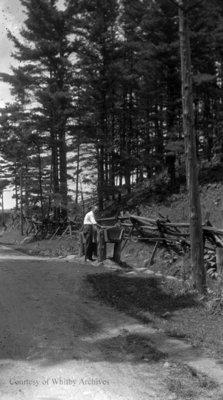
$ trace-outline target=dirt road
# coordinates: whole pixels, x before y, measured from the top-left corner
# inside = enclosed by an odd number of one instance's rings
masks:
[[[86,274],[97,271],[92,265],[81,265],[59,261],[45,261],[20,255],[1,245],[0,250],[0,306],[1,316],[0,339],[1,348],[0,353],[1,358],[0,365],[1,376],[0,396],[1,400],[32,399],[38,400],[93,399],[99,400],[114,399],[166,399],[166,388],[162,381],[167,371],[159,372],[160,367],[159,363],[149,363],[137,359],[138,355],[132,349],[129,353],[125,347],[126,332],[138,329],[136,321],[98,302],[93,296],[92,290],[84,281]]]
[[[179,399],[174,393],[169,391],[168,382],[170,371],[163,353],[153,346],[153,331],[149,326],[141,325],[134,319],[98,301],[90,285],[85,279],[88,274],[100,273],[100,268],[82,263],[70,263],[59,260],[44,260],[19,254],[7,247],[0,246],[0,310],[1,314],[0,337],[0,400],[34,399],[39,400],[80,400],[84,399],[107,400],[169,400]]]

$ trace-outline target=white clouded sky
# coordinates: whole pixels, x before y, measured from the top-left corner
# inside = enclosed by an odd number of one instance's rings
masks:
[[[10,72],[10,67],[15,61],[11,56],[11,52],[13,51],[13,47],[11,43],[7,37],[7,30],[9,30],[16,35],[19,31],[22,25],[22,22],[24,18],[23,8],[22,7],[19,0],[0,0],[0,72]],[[0,107],[4,105],[4,103],[10,101],[10,90],[8,85],[0,81]],[[58,0],[58,7],[63,8],[64,0]]]
[[[8,57],[10,55],[11,49],[10,43],[7,37],[7,29],[8,29],[15,33],[21,25],[23,17],[22,8],[20,4],[19,0],[0,0],[0,18],[1,26],[0,31],[1,29],[0,44],[1,54],[0,67],[4,69],[4,57]],[[9,61],[10,60],[6,59],[6,64],[9,65]],[[1,58],[3,54],[3,59]]]
[[[23,18],[22,8],[20,4],[19,0],[0,0],[0,72],[10,72],[10,65],[13,64],[13,60],[11,57],[11,53],[13,49],[12,45],[7,37],[7,30],[9,30],[13,33],[17,32],[21,26]],[[7,102],[11,101],[10,93],[10,89],[8,85],[0,81],[0,106],[2,106]],[[4,193],[4,204],[5,208],[11,208],[15,206],[15,201],[12,197],[12,190],[5,190]]]
[[[10,56],[13,49],[11,44],[7,37],[7,29],[15,33],[18,31],[21,26],[23,18],[22,8],[20,4],[19,0],[0,0],[0,72],[9,72],[10,65],[13,64],[13,60]],[[2,106],[5,102],[10,101],[10,91],[8,85],[0,81],[0,106]]]
[[[13,50],[13,46],[7,37],[7,30],[10,30],[14,35],[18,34],[21,27],[24,16],[23,9],[21,5],[19,0],[0,0],[0,72],[10,72],[10,67],[16,61],[10,56]],[[4,104],[11,101],[10,88],[7,84],[0,81],[0,107],[4,106]],[[15,206],[15,202],[12,198],[12,191],[4,191],[5,203],[5,208],[11,208]],[[59,0],[58,4],[63,9],[63,0]]]

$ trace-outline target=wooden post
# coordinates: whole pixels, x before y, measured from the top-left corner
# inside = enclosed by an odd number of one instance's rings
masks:
[[[223,276],[223,248],[219,246],[217,246],[216,249],[216,263],[217,271],[218,289],[218,295],[221,296],[222,296],[222,292]]]
[[[217,246],[216,249],[216,259],[217,271],[221,282],[222,282],[223,274],[223,248]]]
[[[81,257],[85,255],[85,247],[83,238],[83,234],[81,231],[79,234],[79,257]]]
[[[165,239],[165,229],[161,222],[158,219],[156,222],[160,237],[161,238],[163,238],[163,243],[167,249],[168,251],[169,247]]]
[[[151,257],[149,264],[149,266],[152,266],[154,262],[155,255],[158,248],[159,243],[158,240],[155,244]]]
[[[186,165],[187,184],[189,195],[190,219],[191,256],[191,260],[194,285],[201,292],[206,292],[206,275],[204,266],[203,251],[203,236],[201,218],[201,211],[199,190],[196,145],[196,138],[194,126],[193,96],[192,89],[192,77],[191,58],[190,43],[188,21],[188,12],[185,8],[187,2],[184,0],[178,0],[179,9],[179,26],[180,46],[181,64],[182,98],[183,120],[183,128],[185,145]]]
[[[218,243],[216,249],[216,261],[217,271],[219,279],[219,285],[220,285],[219,289],[220,291],[222,290],[223,276],[223,248],[221,244],[222,243]],[[221,229],[223,226],[223,209],[221,209]]]
[[[104,236],[104,232],[101,228],[99,231],[98,229],[97,240],[97,246],[98,262],[103,262],[106,258],[106,244]]]
[[[115,242],[114,247],[113,258],[116,263],[119,264],[121,260],[121,253],[122,241],[120,240],[119,242]]]

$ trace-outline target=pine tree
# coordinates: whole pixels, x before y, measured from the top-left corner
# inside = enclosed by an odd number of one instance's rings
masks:
[[[111,161],[114,150],[114,146],[112,128],[112,115],[111,111],[113,104],[114,74],[114,60],[116,56],[117,38],[116,40],[118,9],[118,3],[116,0],[108,1],[92,1],[82,0],[78,2],[78,18],[76,17],[74,21],[75,26],[79,28],[79,33],[80,47],[78,52],[79,62],[76,68],[80,68],[82,75],[82,85],[85,89],[80,95],[80,101],[82,105],[88,103],[88,108],[85,117],[84,125],[88,136],[88,141],[92,143],[96,152],[98,181],[98,198],[100,207],[102,210],[104,198],[109,186],[114,186],[114,171],[111,171]],[[68,1],[68,8],[72,13],[73,7],[73,2]],[[73,12],[77,14],[76,8]]]
[[[8,35],[13,42],[15,47],[14,57],[19,61],[21,66],[13,69],[13,76],[9,78],[14,85],[13,90],[20,95],[21,90],[26,108],[31,107],[30,112],[39,116],[42,122],[42,128],[40,132],[45,133],[45,141],[48,145],[51,153],[51,168],[53,188],[54,194],[59,193],[61,197],[61,201],[60,214],[66,216],[67,200],[67,160],[66,131],[67,121],[71,114],[72,106],[71,86],[72,74],[72,65],[69,58],[73,51],[73,46],[71,46],[68,37],[71,29],[69,15],[64,11],[58,10],[56,1],[50,0],[33,0],[29,1],[25,0],[20,1],[26,11],[27,18],[25,19],[23,28],[21,31],[21,41],[11,34]],[[54,211],[58,215],[58,209]]]

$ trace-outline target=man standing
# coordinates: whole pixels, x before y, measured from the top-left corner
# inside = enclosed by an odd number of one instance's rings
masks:
[[[94,261],[92,255],[96,245],[96,237],[97,227],[100,228],[100,226],[96,221],[95,217],[95,213],[98,209],[98,207],[94,205],[91,209],[85,216],[83,226],[83,232],[85,239],[85,261],[89,261],[87,260]]]

